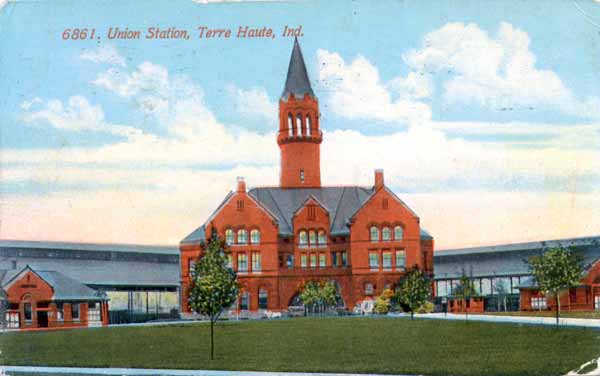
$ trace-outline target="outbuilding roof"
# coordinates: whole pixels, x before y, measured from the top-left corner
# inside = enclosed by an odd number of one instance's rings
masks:
[[[163,246],[128,244],[94,243],[64,242],[56,241],[42,241],[20,240],[0,240],[0,248],[42,249],[70,250],[79,251],[112,252],[135,253],[157,254],[178,255],[180,250],[175,246]]]
[[[27,266],[19,272],[14,273],[10,276],[7,276],[6,281],[2,286],[5,287],[9,285],[25,272],[30,271],[36,274],[52,288],[53,292],[53,300],[104,300],[106,297],[84,284],[57,271],[35,270],[29,266]]]

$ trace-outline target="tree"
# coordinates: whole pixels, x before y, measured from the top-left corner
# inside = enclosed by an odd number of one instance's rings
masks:
[[[560,308],[560,293],[564,290],[577,286],[580,282],[583,275],[583,259],[580,254],[577,254],[569,248],[559,246],[548,250],[541,255],[530,258],[529,263],[530,269],[539,288],[544,294],[552,296],[556,299],[556,325],[559,326]]]
[[[431,293],[431,282],[427,275],[422,272],[416,265],[413,268],[409,269],[399,282],[396,291],[396,300],[402,305],[408,308],[411,315],[411,319],[414,319],[414,312],[426,302],[430,299]]]
[[[390,289],[385,289],[379,297],[377,297],[374,306],[374,312],[378,314],[386,314],[389,312],[391,304],[391,299],[393,295],[393,291]]]
[[[313,314],[317,307],[323,309],[328,306],[335,305],[336,301],[337,291],[335,285],[332,281],[324,282],[323,281],[319,282],[312,281],[305,284],[300,294],[300,298],[305,307],[312,308]]]
[[[469,302],[471,298],[479,295],[472,279],[463,271],[463,273],[459,280],[459,284],[453,289],[452,294],[457,298],[465,301],[466,306],[468,300]],[[466,321],[468,321],[468,309],[465,305],[465,317]]]
[[[189,298],[189,305],[196,312],[209,317],[210,323],[210,344],[211,348],[210,359],[214,360],[214,325],[220,316],[224,309],[230,306],[236,301],[239,290],[236,273],[232,269],[227,266],[227,260],[224,252],[225,244],[224,242],[215,237],[208,245],[203,255],[196,264],[192,273],[192,286]]]

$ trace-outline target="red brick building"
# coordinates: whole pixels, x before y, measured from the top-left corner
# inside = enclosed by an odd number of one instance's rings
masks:
[[[351,309],[364,300],[373,298],[398,281],[408,267],[415,265],[433,274],[433,238],[420,227],[419,217],[385,185],[383,171],[376,169],[373,186],[321,186],[320,148],[323,137],[319,114],[319,102],[312,89],[298,42],[295,40],[283,93],[279,101],[279,129],[277,139],[281,154],[280,186],[246,189],[246,182],[239,177],[236,191],[229,193],[206,222],[181,241],[182,313],[190,313],[187,302],[190,285],[190,272],[207,242],[215,235],[226,240],[229,246],[228,255],[231,266],[238,274],[242,289],[237,309],[254,311],[261,310],[280,311],[299,304],[297,295],[305,282],[333,280],[337,285],[341,306]]]
[[[47,271],[35,270],[27,266],[8,279],[3,288],[4,297],[6,328],[23,330],[56,329],[108,325],[108,299],[103,295],[75,280],[57,271]]]

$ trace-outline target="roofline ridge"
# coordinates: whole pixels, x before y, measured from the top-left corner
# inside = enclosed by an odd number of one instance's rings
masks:
[[[600,242],[600,235],[590,236],[576,237],[570,238],[566,238],[543,240],[525,241],[521,241],[514,243],[503,243],[478,246],[469,246],[465,247],[444,249],[437,250],[434,252],[457,251],[464,251],[469,250],[489,248],[498,247],[517,246],[521,246],[529,244],[540,243],[558,242],[573,241],[582,241],[588,239],[593,242],[594,240]]]
[[[46,243],[49,245],[54,244],[61,244],[77,245],[100,246],[121,246],[144,247],[176,247],[176,245],[169,245],[165,244],[161,245],[157,244],[153,245],[149,244],[123,243],[97,242],[82,242],[63,240],[39,240],[17,239],[0,239],[0,247],[2,246],[2,242],[24,242],[41,243],[39,244]]]

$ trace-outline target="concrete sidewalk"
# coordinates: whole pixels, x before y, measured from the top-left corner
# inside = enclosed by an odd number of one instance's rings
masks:
[[[501,315],[492,315],[468,314],[468,321],[496,322],[505,323],[524,324],[539,325],[556,326],[556,319],[552,317],[511,316]],[[562,326],[583,327],[596,328],[600,329],[600,319],[559,318],[559,324]],[[458,314],[431,313],[427,314],[415,314],[415,318],[424,319],[455,320],[465,320],[465,314]],[[410,314],[403,313],[395,314],[388,314],[388,316],[395,317],[410,317]]]
[[[368,376],[385,376],[374,374],[353,374],[331,373],[304,373],[280,372],[231,371],[205,370],[179,370],[157,369],[114,368],[89,368],[67,367],[39,367],[17,366],[0,366],[0,375],[25,374],[71,375],[87,375],[142,376],[244,376],[258,376],[262,375],[273,376]],[[410,376],[408,375],[395,375],[398,376]],[[387,376],[395,376],[393,375],[384,375]]]

